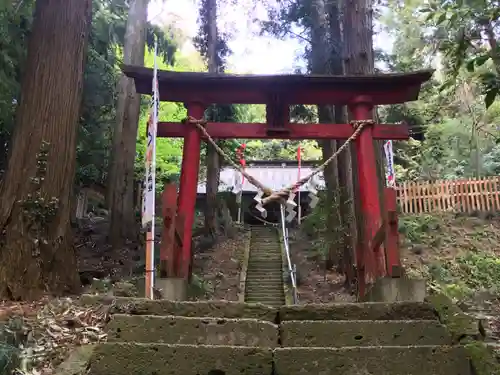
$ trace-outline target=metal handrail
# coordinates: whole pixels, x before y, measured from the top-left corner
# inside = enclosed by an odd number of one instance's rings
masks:
[[[292,284],[293,292],[293,303],[298,305],[298,295],[296,279],[296,265],[292,263],[290,253],[289,242],[288,229],[286,226],[285,213],[285,209],[284,205],[281,205],[281,217],[282,235],[284,246],[284,248],[287,259],[288,270]]]

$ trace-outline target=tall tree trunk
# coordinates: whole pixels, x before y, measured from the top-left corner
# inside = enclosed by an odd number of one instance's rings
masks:
[[[339,202],[342,232],[341,236],[343,237],[342,244],[343,249],[341,263],[341,271],[344,273],[346,286],[353,285],[355,275],[354,270],[354,255],[356,232],[353,185],[352,174],[351,151],[350,146],[338,156]],[[332,74],[337,75],[344,75],[344,68],[342,58],[342,52],[343,44],[341,28],[340,0],[332,0],[327,5],[328,19],[329,17],[330,43],[331,50],[330,59],[330,63]],[[335,106],[334,118],[336,124],[345,123],[347,119],[346,110],[345,106]],[[346,141],[338,141],[339,147]]]
[[[91,0],[37,0],[33,26],[29,42],[19,107],[11,147],[11,153],[6,173],[0,187],[1,206],[0,211],[0,298],[15,299],[33,299],[45,292],[57,294],[77,290],[80,286],[70,224],[70,210],[76,161],[76,138],[82,94],[84,64],[87,40],[90,29],[92,4]]]
[[[373,32],[373,0],[344,0],[342,27],[344,39],[344,66],[346,75],[359,75],[374,74]],[[382,153],[382,146],[381,141],[374,141],[375,145],[375,155],[377,166],[380,203],[383,211],[383,189],[385,177],[383,172]],[[353,172],[354,198],[359,197],[359,185],[357,171],[357,158],[353,147],[351,147],[351,159]],[[358,237],[356,243],[361,242],[363,216],[360,205],[359,199],[354,199],[356,216],[356,224]],[[376,121],[376,112],[374,109],[373,117]]]
[[[330,53],[329,55],[330,46],[328,38],[328,26],[327,9],[324,0],[314,0],[311,4],[312,38],[311,51],[311,69],[313,74],[331,74]],[[338,180],[337,159],[326,167],[324,173],[327,192],[327,198],[330,206],[328,218],[329,238],[327,239],[329,244],[325,267],[330,268],[338,264],[341,258],[340,248],[341,243],[339,242],[341,227],[339,209],[338,205],[339,199],[338,193],[339,189]],[[320,140],[317,142],[321,145],[323,161],[325,161],[337,150],[337,145],[335,140]],[[319,123],[334,123],[334,115],[332,106],[318,106]]]
[[[118,84],[118,96],[115,127],[114,129],[110,168],[107,185],[107,202],[111,213],[110,234],[111,243],[116,247],[121,246],[127,238],[136,238],[138,234],[138,227],[135,215],[134,194],[134,168],[136,153],[137,132],[140,113],[141,96],[136,92],[134,81],[122,74]],[[147,22],[147,12],[149,0],[132,0],[130,4],[129,13],[126,27],[123,64],[144,66],[145,38]]]
[[[215,149],[211,144],[207,143],[206,165],[207,171],[206,194],[205,219],[205,229],[207,234],[215,238],[217,234],[217,195],[220,176],[220,159],[219,155]],[[217,42],[218,38],[217,19],[217,0],[206,0],[205,5],[207,8],[206,14],[207,18],[206,22],[208,26],[207,47],[208,69],[210,73],[218,73],[219,68],[217,61]],[[212,121],[217,120],[217,108],[214,104],[211,109],[212,110],[210,116]]]

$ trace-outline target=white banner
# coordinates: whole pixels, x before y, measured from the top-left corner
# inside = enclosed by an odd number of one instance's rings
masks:
[[[156,139],[158,118],[159,102],[159,98],[157,72],[158,71],[156,62],[157,48],[155,42],[155,56],[154,71],[152,87],[152,99],[150,116],[148,121],[147,130],[147,144],[145,162],[145,180],[143,193],[142,216],[142,225],[145,226],[154,220],[155,212],[155,186],[156,164]]]
[[[384,149],[386,158],[387,166],[386,170],[387,186],[392,187],[396,186],[395,185],[395,178],[394,163],[393,144],[391,139],[384,144]]]

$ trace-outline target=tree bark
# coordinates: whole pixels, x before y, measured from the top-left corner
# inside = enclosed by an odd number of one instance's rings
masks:
[[[136,92],[134,81],[122,74],[118,84],[118,97],[110,167],[107,185],[107,203],[111,214],[110,233],[110,240],[114,247],[122,246],[126,239],[138,237],[138,226],[135,215],[134,198],[134,180],[137,133],[140,111],[141,96]],[[125,35],[124,56],[123,60],[124,64],[144,66],[145,42],[147,19],[147,12],[149,0],[131,0]]]
[[[7,170],[0,186],[1,205],[0,210],[0,299],[34,299],[46,292],[57,294],[76,291],[80,286],[70,224],[70,211],[76,160],[76,138],[82,94],[84,65],[88,35],[90,30],[92,5],[91,0],[37,0],[22,85],[21,94]]]
[[[330,56],[329,51],[331,47],[328,36],[328,26],[327,9],[324,0],[314,0],[311,4],[312,37],[311,44],[311,66],[313,74],[332,74]],[[339,264],[342,257],[340,250],[341,244],[339,241],[341,230],[340,214],[338,205],[339,201],[339,192],[337,161],[336,159],[325,168],[324,175],[327,192],[327,197],[330,207],[328,218],[328,253],[325,266],[328,269]],[[337,150],[337,142],[334,140],[320,140],[317,142],[321,145],[323,161],[325,161]],[[334,123],[333,106],[318,106],[318,115],[320,123]]]
[[[345,71],[345,75],[359,75],[374,74],[373,29],[373,0],[345,0],[343,7],[342,29],[344,40],[344,51],[343,55]],[[351,146],[351,155],[353,186],[356,228],[357,237],[354,244],[358,244],[363,240],[362,236],[363,230],[362,231],[363,216],[359,200],[359,185],[357,171],[357,159],[354,146]],[[385,184],[385,179],[382,155],[382,141],[374,141],[375,151],[375,155],[377,166],[380,203],[382,211],[384,206],[383,202],[383,188]],[[376,112],[374,109],[373,117],[376,121]]]
[[[351,150],[349,146],[338,156],[339,204],[342,232],[342,248],[341,271],[345,276],[345,282],[347,287],[353,284],[355,275],[354,268],[354,255],[356,232],[352,171],[351,154]],[[344,75],[344,68],[342,58],[342,52],[343,41],[341,27],[340,0],[332,0],[327,5],[328,18],[329,22],[331,54],[330,55],[330,63],[332,74],[337,75]],[[346,107],[342,106],[335,106],[334,115],[335,123],[345,123],[347,119]],[[338,141],[340,147],[346,140]]]
[[[205,219],[205,230],[207,234],[215,238],[217,234],[217,196],[220,177],[220,159],[219,155],[213,146],[209,143],[207,143],[206,165],[207,171],[206,194]],[[208,26],[207,45],[207,49],[208,69],[210,73],[218,73],[219,68],[217,61],[217,42],[218,38],[217,19],[217,0],[206,0],[205,6],[207,7],[207,21]],[[217,114],[217,110],[216,106],[212,106],[211,120],[216,120]]]

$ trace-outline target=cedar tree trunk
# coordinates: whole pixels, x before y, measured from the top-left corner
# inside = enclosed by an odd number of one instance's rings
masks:
[[[80,287],[70,220],[70,209],[76,162],[76,139],[82,93],[84,65],[88,35],[90,30],[92,5],[91,0],[37,0],[23,80],[20,103],[18,110],[7,171],[0,186],[0,299],[33,299],[46,292],[57,294],[76,291]]]

